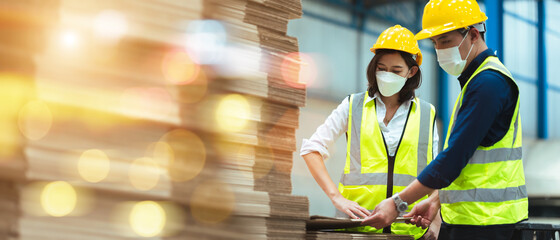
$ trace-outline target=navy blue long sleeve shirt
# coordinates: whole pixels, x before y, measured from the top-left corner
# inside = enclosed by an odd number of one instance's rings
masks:
[[[457,178],[472,156],[478,146],[491,146],[501,139],[508,131],[515,108],[518,95],[518,88],[502,74],[493,70],[485,70],[474,77],[470,82],[463,98],[462,105],[457,114],[454,127],[450,135],[447,148],[440,152],[437,156],[421,173],[417,178],[423,185],[435,189],[440,189],[448,186]],[[487,49],[474,58],[458,79],[462,89],[470,77],[486,58],[494,55],[492,49]]]

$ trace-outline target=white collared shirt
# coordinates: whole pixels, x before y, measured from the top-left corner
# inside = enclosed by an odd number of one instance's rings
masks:
[[[303,139],[300,154],[302,156],[312,152],[319,152],[325,161],[329,156],[328,148],[335,142],[337,138],[344,134],[348,128],[349,104],[349,99],[347,96],[338,107],[330,114],[322,125],[320,125],[310,139]],[[388,151],[390,156],[394,156],[406,122],[411,102],[416,100],[412,99],[404,102],[399,107],[392,118],[386,126],[383,121],[386,114],[386,107],[377,92],[372,99],[368,94],[365,101],[368,102],[377,99],[376,110],[378,123],[386,142]],[[438,152],[438,144],[439,138],[436,126],[434,127],[433,134],[433,158],[435,158]]]

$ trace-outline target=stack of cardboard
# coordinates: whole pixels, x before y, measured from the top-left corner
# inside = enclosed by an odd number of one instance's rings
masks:
[[[292,152],[296,150],[295,131],[298,125],[299,107],[303,106],[305,99],[305,86],[296,81],[290,82],[282,75],[283,71],[296,75],[299,70],[297,55],[298,50],[297,39],[286,35],[287,25],[288,20],[301,16],[301,1],[256,1],[232,0],[230,1],[214,1],[209,17],[229,23],[228,27],[239,34],[232,37],[235,42],[257,47],[256,53],[260,65],[257,69],[267,75],[248,74],[255,77],[251,79],[224,72],[218,79],[228,91],[242,92],[255,97],[246,97],[258,114],[259,119],[255,124],[234,136],[230,136],[234,141],[251,142],[255,147],[256,161],[253,167],[255,182],[255,190],[269,192],[271,213],[267,220],[267,237],[274,239],[302,239],[305,234],[305,221],[308,217],[308,202],[306,198],[302,197],[291,196],[291,182]],[[294,64],[285,65],[286,60]]]
[[[0,208],[11,210],[1,212],[0,239],[121,239],[140,236],[170,239],[304,239],[305,221],[308,217],[308,203],[305,197],[292,196],[290,177],[299,109],[305,102],[305,87],[293,80],[286,82],[285,72],[297,75],[300,63],[297,55],[288,54],[298,51],[297,40],[286,35],[288,20],[301,16],[301,1],[251,0],[191,0],[181,1],[91,0],[27,1],[0,0],[0,26],[7,27],[0,36],[1,74],[5,91],[20,98],[10,106],[10,118],[2,119],[2,129],[16,130],[0,140],[10,151],[3,151]],[[216,62],[202,62],[214,54],[219,54]],[[205,43],[212,43],[212,49],[206,49]],[[221,21],[199,21],[202,19],[215,19]],[[207,32],[208,23],[215,28]]]
[[[48,20],[56,15],[54,8],[54,0],[39,1],[31,0],[24,1],[0,1],[0,57],[0,94],[2,102],[0,122],[0,167],[0,239],[17,239],[19,235],[19,224],[21,209],[20,183],[24,178],[26,163],[24,159],[24,153],[25,139],[20,132],[20,123],[19,118],[20,110],[31,100],[35,98],[34,78],[35,66],[33,57],[39,53],[43,48],[45,37],[45,29],[48,25]]]
[[[0,239],[12,239],[17,237],[18,220],[19,212],[18,214],[19,204],[19,195],[14,183],[5,181],[0,181],[0,192],[3,194],[0,194]]]
[[[383,234],[379,234],[355,233],[341,232],[329,231],[331,232],[323,231],[308,231],[306,238],[308,240],[328,240],[333,239],[341,240],[339,239],[348,240],[360,239],[367,240],[411,240],[415,239],[412,236],[408,235]]]

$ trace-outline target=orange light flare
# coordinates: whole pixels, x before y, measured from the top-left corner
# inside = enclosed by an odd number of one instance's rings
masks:
[[[192,83],[198,76],[200,72],[200,65],[195,62],[189,55],[186,51],[178,50],[174,50],[167,53],[164,58],[161,66],[164,77],[167,82],[171,84],[180,85],[184,85]]]
[[[289,53],[290,54],[285,55],[281,65],[281,73],[282,77],[286,84],[292,87],[297,88],[303,88],[308,87],[314,84],[318,74],[317,61],[309,54],[299,52]]]

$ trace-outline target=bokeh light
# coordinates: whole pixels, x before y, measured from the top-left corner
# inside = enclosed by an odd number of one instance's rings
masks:
[[[177,129],[169,132],[162,137],[160,141],[166,143],[167,145],[160,144],[159,146],[155,148],[154,155],[160,162],[162,158],[167,158],[166,162],[169,175],[173,181],[181,182],[188,181],[199,175],[205,166],[206,158],[206,149],[202,140],[195,134],[189,131],[181,129]]]
[[[191,59],[191,58],[185,51],[175,50],[176,51],[171,51],[166,54],[162,62],[161,68],[164,76],[167,81],[172,84],[182,85],[183,84],[188,84],[196,79],[200,71],[200,66]]]
[[[192,194],[190,207],[193,218],[199,222],[209,224],[215,224],[224,221],[230,217],[235,207],[235,195],[229,184],[223,182],[213,181],[207,181],[198,185]]]
[[[178,101],[182,103],[195,103],[201,101],[205,97],[208,90],[208,79],[204,70],[200,70],[196,78],[192,80],[189,84],[173,85],[169,85],[170,92],[174,93],[174,98]]]
[[[111,217],[110,215],[111,226],[118,232],[120,236],[132,239],[136,239],[140,237],[153,237],[162,238],[176,236],[184,231],[184,223],[186,218],[185,207],[172,201],[162,201],[144,200],[142,201],[122,201],[117,203],[111,210]]]
[[[64,30],[66,31],[61,31],[59,37],[59,42],[62,47],[69,49],[73,49],[79,47],[81,43],[81,40],[79,36],[75,31],[69,30]]]
[[[130,213],[129,218],[129,222],[134,232],[140,236],[145,237],[152,237],[157,235],[161,233],[164,228],[166,224],[166,214],[164,210],[158,203],[151,201],[142,201],[134,205]]]
[[[31,101],[26,104],[20,111],[18,117],[18,125],[21,132],[25,137],[31,140],[38,140],[44,137],[48,133],[51,128],[53,120],[53,116],[50,109],[44,102],[40,101]]]
[[[245,128],[251,115],[251,111],[249,103],[246,98],[241,95],[237,94],[231,94],[222,98],[217,107],[216,112],[216,120],[220,129],[220,130],[228,132],[239,132]]]
[[[93,28],[97,36],[108,41],[114,41],[119,39],[123,37],[127,33],[128,29],[128,22],[126,18],[122,13],[115,10],[108,9],[100,12],[94,19]]]
[[[102,151],[98,149],[91,149],[83,152],[80,157],[78,161],[78,171],[81,177],[86,181],[94,183],[99,182],[106,178],[110,170],[110,160],[108,156]]]
[[[156,186],[160,178],[161,173],[161,169],[159,165],[151,158],[147,157],[143,157],[135,160],[131,165],[129,169],[129,179],[132,185],[137,189],[145,191],[152,189]]]
[[[65,216],[71,213],[75,208],[77,204],[77,196],[76,192],[72,186],[68,183],[63,181],[55,181],[57,182],[52,182],[46,185],[43,190],[40,198],[42,206],[45,212],[52,216],[59,217]]]
[[[200,64],[214,64],[219,62],[222,60],[227,41],[227,35],[225,27],[221,22],[214,20],[196,20],[189,23],[186,36],[186,48],[194,61]]]
[[[69,183],[62,181],[57,182],[31,182],[22,185],[20,189],[21,193],[20,198],[21,210],[26,214],[33,216],[55,216],[59,217],[66,216],[82,216],[91,213],[96,200],[95,198],[95,194],[90,188],[82,188],[70,185]]]
[[[312,85],[316,79],[318,72],[317,66],[315,60],[309,55],[304,53],[298,52],[286,54],[282,63],[282,68],[281,70],[282,76],[286,84],[292,87],[297,88],[303,88],[307,85]]]
[[[174,158],[174,154],[173,150],[170,145],[166,142],[162,141],[158,141],[150,144],[145,155],[147,156],[151,156],[155,162],[162,166],[167,166],[170,160]]]

